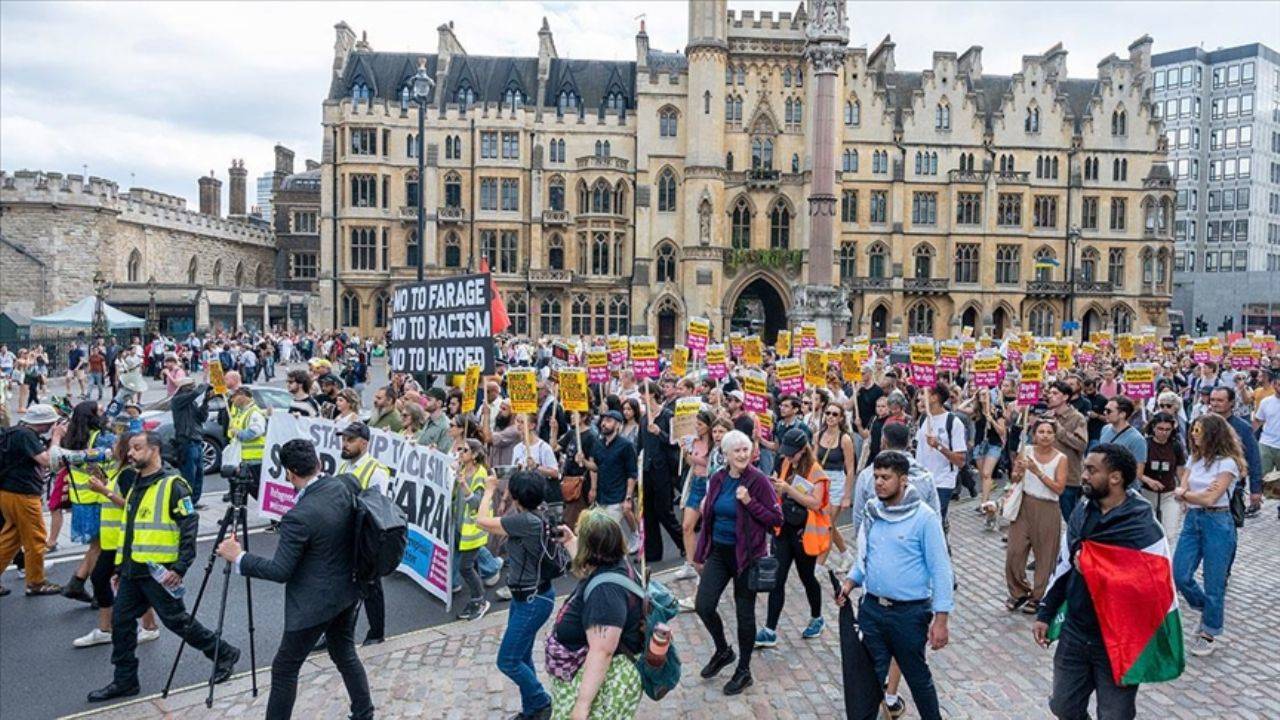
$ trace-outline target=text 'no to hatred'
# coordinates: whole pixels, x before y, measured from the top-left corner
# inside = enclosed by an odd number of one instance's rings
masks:
[[[393,291],[389,359],[390,368],[396,372],[463,373],[468,365],[480,365],[486,374],[494,371],[491,332],[491,292],[488,274],[458,276],[398,287]]]

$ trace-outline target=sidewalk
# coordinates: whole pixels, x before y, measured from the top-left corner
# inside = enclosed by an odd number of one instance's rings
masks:
[[[997,534],[983,532],[971,502],[952,505],[953,541],[960,583],[949,648],[929,654],[945,717],[992,720],[1048,717],[1047,700],[1052,680],[1051,654],[1036,647],[1030,637],[1031,618],[1004,611],[1003,547]],[[1226,640],[1212,658],[1187,657],[1187,672],[1175,682],[1143,687],[1137,716],[1167,720],[1215,717],[1261,720],[1280,717],[1280,684],[1275,683],[1274,668],[1280,667],[1280,649],[1271,618],[1274,597],[1280,596],[1280,554],[1274,553],[1275,503],[1268,500],[1266,511],[1241,531],[1238,556],[1228,594]],[[755,685],[740,696],[728,698],[720,692],[730,673],[706,682],[697,673],[711,652],[709,639],[694,614],[682,614],[673,624],[685,667],[681,685],[659,704],[643,699],[638,717],[728,720],[733,718],[824,719],[843,716],[835,610],[824,577],[824,608],[829,628],[818,640],[802,641],[798,634],[808,619],[802,589],[792,574],[777,648],[756,652],[752,662]],[[516,689],[495,667],[496,654],[506,620],[505,612],[496,612],[475,623],[456,623],[404,635],[361,651],[380,718],[446,718],[450,720],[505,718],[519,710]],[[164,700],[156,696],[84,716],[125,720],[181,716],[185,719],[263,716],[270,682],[269,669],[259,672],[259,697],[250,697],[246,652],[238,669],[246,672],[216,690],[213,709],[204,708],[205,687],[179,692]],[[349,710],[341,681],[326,654],[318,654],[302,668],[295,717],[343,718]],[[262,632],[259,661],[268,667],[277,641],[275,631]],[[732,643],[734,614],[729,594],[719,608]],[[543,679],[543,641],[549,622],[534,647],[535,662]],[[692,593],[692,580],[674,584],[679,593]],[[1183,627],[1195,631],[1195,613],[1188,612]],[[760,599],[757,616],[762,622],[765,602]],[[909,717],[917,717],[908,697]]]

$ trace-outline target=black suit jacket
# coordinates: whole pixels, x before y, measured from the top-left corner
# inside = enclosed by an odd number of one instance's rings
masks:
[[[285,631],[295,631],[325,623],[357,601],[358,595],[352,568],[354,544],[353,489],[334,477],[320,477],[310,483],[296,506],[283,516],[280,526],[276,551],[271,559],[247,554],[241,558],[240,571],[247,576],[286,584]]]

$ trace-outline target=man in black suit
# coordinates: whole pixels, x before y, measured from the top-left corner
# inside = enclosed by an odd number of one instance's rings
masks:
[[[272,686],[266,716],[270,720],[289,718],[294,704],[300,667],[322,634],[326,636],[328,653],[341,674],[351,702],[351,717],[360,720],[373,718],[373,707],[366,674],[354,647],[354,632],[360,598],[353,578],[354,488],[333,477],[318,478],[319,462],[313,443],[297,438],[281,445],[280,458],[288,480],[297,491],[296,504],[281,520],[278,543],[274,557],[268,559],[244,553],[234,534],[219,544],[218,554],[234,564],[240,574],[286,584],[285,632],[272,665]]]

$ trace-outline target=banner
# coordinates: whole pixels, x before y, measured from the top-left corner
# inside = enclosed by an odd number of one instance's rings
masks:
[[[774,438],[774,418],[772,413],[766,411],[754,414],[758,430],[758,438],[771,442]]]
[[[1096,356],[1099,350],[1098,346],[1094,343],[1090,342],[1084,342],[1081,346],[1079,351],[1076,356],[1078,363],[1082,365],[1091,365],[1095,362]]]
[[[514,368],[507,371],[506,375],[507,389],[511,402],[513,414],[533,414],[538,412],[537,382],[535,370],[528,368]]]
[[[967,361],[972,359],[976,355],[977,349],[977,341],[971,337],[967,337],[962,340],[962,359]]]
[[[1018,389],[1017,402],[1018,406],[1034,406],[1040,399],[1041,382],[1044,378],[1044,360],[1040,354],[1032,352],[1025,355],[1022,360],[1021,373]]]
[[[392,372],[425,373],[464,373],[468,365],[479,364],[486,375],[494,373],[495,351],[492,335],[490,274],[486,273],[456,276],[397,286],[392,291],[392,314],[389,333],[388,365]]]
[[[742,359],[743,363],[751,367],[760,368],[763,364],[763,345],[762,340],[759,336],[753,335],[745,338],[743,342],[743,346]]]
[[[999,383],[998,375],[1001,359],[996,353],[984,352],[976,355],[973,361],[973,381],[976,387],[989,388],[997,387]]]
[[[809,322],[805,322],[800,324],[799,333],[799,346],[802,351],[818,347],[818,342],[817,327],[815,323]]]
[[[682,378],[687,374],[690,354],[690,348],[683,346],[676,346],[673,350],[672,355],[671,370],[678,378]]]
[[[1200,364],[1206,364],[1210,362],[1210,350],[1211,346],[1208,338],[1198,338],[1194,340],[1193,346],[1192,357],[1194,362]]]
[[[559,395],[561,404],[566,412],[587,412],[589,408],[588,381],[586,369],[577,367],[564,367],[559,372]]]
[[[1131,363],[1125,365],[1123,376],[1123,394],[1132,400],[1147,400],[1155,395],[1155,370],[1153,365],[1149,363]]]
[[[1126,334],[1121,334],[1116,339],[1117,356],[1122,360],[1128,361],[1136,358],[1136,352],[1135,341],[1132,335]]]
[[[913,341],[910,346],[910,356],[912,384],[919,388],[930,388],[936,386],[937,380],[936,375],[937,369],[933,342],[921,342]]]
[[[467,413],[473,413],[478,409],[479,401],[479,385],[481,370],[480,365],[471,365],[466,368],[463,386],[463,395],[461,403],[461,411]]]
[[[791,332],[788,330],[779,330],[776,337],[775,348],[776,355],[780,358],[787,358],[791,356],[792,342]]]
[[[1230,346],[1230,364],[1233,369],[1251,369],[1261,366],[1261,351],[1253,346],[1249,340],[1241,339]]]
[[[410,439],[383,430],[373,429],[368,448],[369,455],[389,468],[390,482],[380,487],[408,516],[408,543],[399,569],[437,598],[448,603],[452,596],[450,562],[455,516],[453,505],[454,472],[450,456],[428,447],[415,445]],[[317,418],[302,418],[281,412],[273,415],[268,422],[257,509],[263,516],[278,520],[294,505],[296,492],[286,479],[280,460],[280,447],[287,441],[300,438],[310,440],[315,444],[321,463],[321,476],[335,474],[342,463],[338,422]]]
[[[697,437],[697,416],[702,408],[702,399],[697,396],[677,398],[671,425],[671,436],[673,440],[689,437]]]
[[[588,381],[593,384],[603,384],[608,382],[609,378],[608,357],[608,353],[604,348],[594,347],[587,354]]]
[[[799,361],[794,358],[781,358],[775,364],[776,376],[778,389],[781,394],[789,394],[798,395],[804,392],[804,374]]]
[[[744,411],[758,413],[766,412],[768,408],[767,395],[768,391],[766,377],[762,370],[748,369],[743,373],[742,382],[744,394]]]
[[[719,380],[727,376],[728,372],[725,348],[724,344],[709,344],[706,352],[707,372],[708,377],[714,380]]]
[[[627,336],[620,336],[612,335],[608,337],[607,343],[608,361],[610,366],[615,369],[621,369],[626,363],[629,349]]]
[[[827,358],[827,352],[814,348],[802,350],[805,382],[808,387],[819,388],[826,386]]]
[[[692,358],[697,359],[705,356],[707,346],[709,342],[710,324],[707,318],[695,317],[690,319],[688,323],[686,344]]]
[[[657,344],[652,336],[635,336],[630,339],[632,368],[637,380],[641,380],[658,377],[659,373]]]

